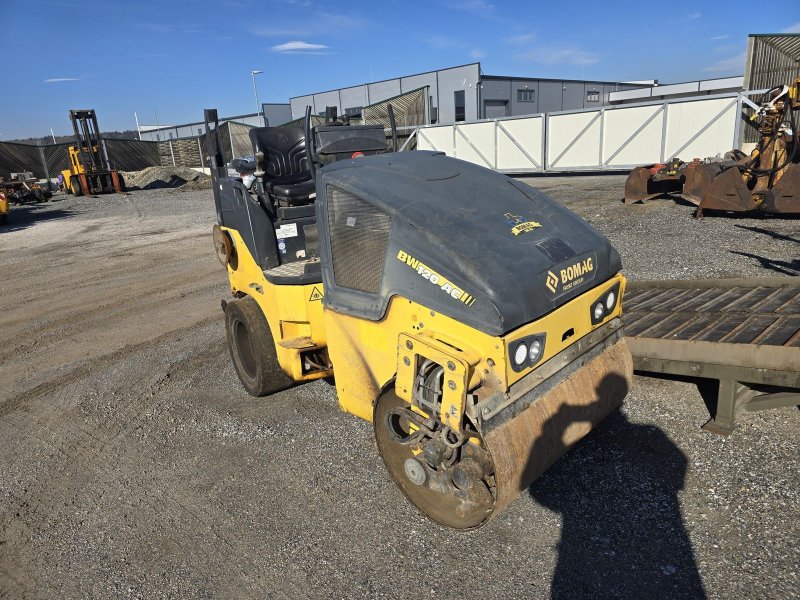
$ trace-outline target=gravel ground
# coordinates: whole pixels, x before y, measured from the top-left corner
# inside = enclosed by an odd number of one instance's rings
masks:
[[[0,332],[0,555],[0,598],[403,598],[407,597],[566,598],[800,598],[800,468],[800,410],[783,409],[745,415],[736,433],[724,439],[698,429],[709,417],[695,383],[637,376],[624,406],[600,425],[489,525],[467,534],[442,529],[419,516],[390,481],[373,443],[370,425],[338,410],[334,389],[323,382],[296,387],[266,399],[252,399],[240,388],[227,353],[218,301],[228,295],[224,274],[213,256],[209,233],[214,216],[209,192],[154,190],[119,196],[74,199],[12,210],[12,225],[0,229]],[[800,221],[707,218],[693,222],[690,208],[665,201],[630,207],[619,203],[622,176],[529,179],[607,233],[621,253],[628,277],[644,279],[796,274]]]

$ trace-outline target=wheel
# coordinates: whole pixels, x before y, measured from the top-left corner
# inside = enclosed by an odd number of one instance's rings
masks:
[[[477,433],[459,446],[453,444],[448,448],[439,435],[443,431],[438,421],[432,431],[428,426],[430,422],[411,409],[390,387],[381,394],[375,406],[373,424],[376,442],[389,474],[406,497],[426,516],[444,526],[460,530],[478,527],[490,517],[495,507],[493,464]]]
[[[0,225],[4,225],[8,223],[8,214],[4,214],[0,215]]]
[[[248,296],[227,303],[225,310],[226,335],[233,364],[239,378],[247,392],[253,396],[260,397],[285,389],[293,385],[293,381],[283,371],[278,363],[274,340],[268,323],[259,305],[253,298]]]
[[[79,177],[73,176],[70,179],[70,187],[73,194],[78,197],[83,195],[83,191],[81,185]]]
[[[126,192],[126,188],[124,179],[121,173],[118,173],[118,178],[120,190],[122,192]]]

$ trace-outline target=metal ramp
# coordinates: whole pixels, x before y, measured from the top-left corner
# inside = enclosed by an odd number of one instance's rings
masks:
[[[721,434],[729,434],[735,427],[737,418],[744,412],[800,405],[800,277],[641,282],[631,282],[625,295],[623,316],[628,343],[634,358],[634,368],[638,371],[714,379],[720,382],[716,409],[704,429]]]

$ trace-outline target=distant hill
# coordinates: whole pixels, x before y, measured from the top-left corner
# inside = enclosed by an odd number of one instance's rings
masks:
[[[121,131],[101,132],[102,137],[109,139],[125,139],[134,140],[138,139],[138,133],[134,130]],[[23,138],[11,140],[2,140],[5,141],[33,145],[53,145],[53,139],[50,135],[36,138]],[[55,136],[56,143],[73,143],[75,139],[72,134],[67,136]]]

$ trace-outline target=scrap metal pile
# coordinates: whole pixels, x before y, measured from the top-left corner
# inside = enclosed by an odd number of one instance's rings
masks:
[[[796,78],[790,86],[783,85],[774,87],[767,92],[765,99],[751,117],[759,134],[758,144],[749,155],[737,150],[730,151],[721,158],[695,159],[688,163],[674,157],[668,164],[656,164],[633,169],[626,182],[624,199],[626,203],[639,202],[666,194],[677,195],[697,206],[696,217],[702,217],[705,210],[740,212],[754,211],[776,214],[800,214],[800,157],[796,123],[793,114],[800,109],[800,78]]]

